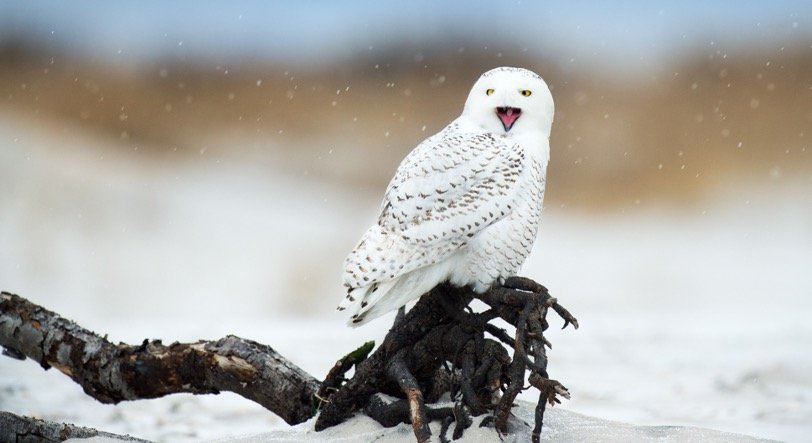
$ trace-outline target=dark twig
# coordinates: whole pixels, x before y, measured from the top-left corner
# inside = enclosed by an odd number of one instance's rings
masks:
[[[539,398],[535,410],[535,424],[531,435],[531,439],[532,443],[539,443],[543,424],[543,418],[547,402],[546,403],[545,393],[540,393]]]
[[[485,408],[479,400],[474,389],[474,355],[469,352],[465,352],[461,357],[462,366],[461,367],[462,373],[460,390],[461,390],[463,402],[469,407],[474,415],[479,415],[485,412]]]
[[[471,411],[463,404],[457,403],[453,409],[456,424],[453,436],[454,440],[461,438],[464,431],[466,429],[472,425],[473,421],[471,417]]]
[[[402,423],[410,424],[410,404],[408,400],[404,399],[398,399],[392,400],[380,394],[376,394],[371,397],[364,412],[385,427],[392,427]],[[442,407],[434,408],[426,406],[425,411],[427,422],[449,418],[454,422],[454,410],[450,407]]]
[[[336,391],[344,381],[344,375],[355,365],[359,364],[366,359],[368,355],[374,347],[374,341],[369,341],[340,359],[328,373],[321,385],[318,392],[315,396],[317,405],[315,409],[320,409],[322,405],[328,401],[327,398],[331,392]]]
[[[571,323],[575,329],[579,329],[579,324],[577,319],[566,309],[556,302],[551,306],[555,311],[565,322],[561,329],[566,328]]]
[[[398,384],[408,400],[409,408],[409,416],[417,442],[422,443],[427,441],[431,438],[431,433],[426,416],[426,407],[423,399],[423,395],[417,381],[408,369],[404,358],[405,350],[402,350],[395,355],[388,365],[386,370],[388,377]]]
[[[443,418],[442,422],[439,436],[441,443],[448,443],[450,442],[446,436],[451,423],[455,422],[454,421],[454,416]]]
[[[488,333],[495,337],[505,344],[512,348],[515,347],[515,343],[514,339],[509,336],[507,332],[503,329],[491,324],[486,324],[485,329]]]

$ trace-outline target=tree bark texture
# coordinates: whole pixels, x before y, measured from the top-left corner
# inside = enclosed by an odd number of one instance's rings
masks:
[[[99,431],[94,429],[76,426],[69,424],[58,423],[27,417],[18,416],[12,413],[0,411],[0,442],[27,443],[58,442],[73,438],[82,438],[103,437],[107,439],[118,440],[129,442],[138,442],[149,443],[148,441],[129,436],[125,436]]]
[[[268,346],[234,336],[228,336],[219,340],[165,345],[159,340],[145,341],[140,345],[116,344],[16,295],[2,292],[0,296],[0,346],[6,348],[5,354],[12,357],[27,357],[37,362],[45,369],[52,367],[67,375],[82,387],[87,394],[103,403],[117,403],[122,401],[161,397],[172,393],[214,394],[224,391],[233,392],[258,403],[278,415],[290,424],[299,424],[314,415],[313,399],[321,383]]]

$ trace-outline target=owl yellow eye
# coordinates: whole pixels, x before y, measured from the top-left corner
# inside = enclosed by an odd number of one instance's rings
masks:
[[[494,93],[494,89],[490,89],[490,88],[486,90],[486,95],[490,96],[491,95]]]
[[[521,95],[522,95],[526,97],[530,96],[532,93],[532,91],[528,90],[522,90],[520,91]]]

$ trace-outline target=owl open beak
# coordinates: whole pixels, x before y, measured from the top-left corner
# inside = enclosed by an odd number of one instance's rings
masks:
[[[496,113],[501,121],[506,132],[510,131],[512,127],[521,115],[521,109],[512,107],[496,107]]]

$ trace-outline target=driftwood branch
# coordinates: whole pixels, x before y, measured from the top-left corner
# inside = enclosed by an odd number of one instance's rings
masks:
[[[341,423],[356,412],[364,412],[384,426],[411,423],[417,442],[431,440],[430,421],[441,421],[440,441],[448,441],[446,434],[455,422],[452,438],[459,438],[472,423],[471,416],[489,414],[481,423],[494,427],[503,434],[509,431],[508,421],[516,397],[523,389],[527,372],[529,384],[540,392],[532,439],[539,441],[545,407],[570,396],[565,387],[547,375],[546,339],[547,313],[551,309],[564,319],[564,325],[578,326],[577,320],[541,285],[529,279],[514,277],[481,295],[443,283],[424,295],[410,311],[401,314],[377,350],[370,341],[339,360],[321,383],[267,346],[231,335],[216,341],[164,344],[157,340],[145,340],[141,345],[116,344],[18,296],[0,292],[0,344],[9,358],[31,358],[46,369],[53,367],[71,377],[91,396],[104,403],[157,397],[180,392],[203,394],[231,391],[259,403],[293,425],[319,414],[314,427],[318,431]],[[483,312],[473,312],[468,306],[475,297],[490,307]],[[489,322],[500,317],[514,328],[513,334]],[[431,407],[439,399],[451,400],[451,406]],[[347,380],[345,375],[354,366],[353,376]]]
[[[12,413],[0,411],[0,442],[30,443],[53,442],[61,442],[67,439],[76,438],[83,438],[102,437],[109,440],[118,440],[130,442],[140,442],[149,443],[148,441],[129,436],[125,436],[99,431],[94,429],[76,426],[69,424],[58,423],[27,417],[18,416]]]
[[[278,415],[290,424],[301,423],[313,416],[312,400],[320,385],[318,381],[268,346],[234,336],[228,336],[219,340],[165,345],[159,340],[145,341],[140,345],[116,344],[16,295],[3,292],[0,296],[0,344],[11,357],[25,356],[37,362],[45,369],[52,367],[67,375],[82,387],[87,394],[103,403],[117,403],[122,401],[161,397],[172,393],[214,394],[224,391],[231,391],[256,402]]]

